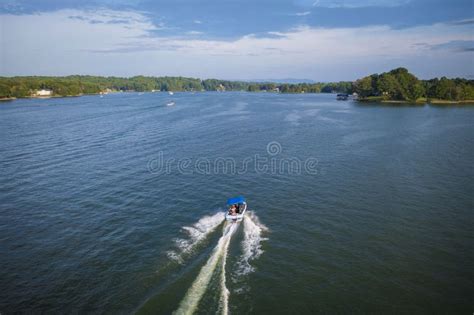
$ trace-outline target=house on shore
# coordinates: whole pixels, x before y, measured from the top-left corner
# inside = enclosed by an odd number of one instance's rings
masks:
[[[106,89],[99,92],[99,94],[104,95],[108,94],[112,92],[113,92],[113,90],[109,88],[106,88]]]
[[[216,91],[222,92],[226,90],[224,86],[222,84],[218,84],[220,85],[216,88]]]
[[[52,96],[53,92],[52,90],[46,89],[42,89],[40,90],[36,90],[33,95],[39,97],[47,97]]]

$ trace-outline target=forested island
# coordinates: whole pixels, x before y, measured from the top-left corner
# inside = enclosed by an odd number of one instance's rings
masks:
[[[414,103],[474,103],[474,80],[469,80],[461,78],[449,79],[445,77],[426,80],[420,80],[404,68],[398,68],[389,72],[371,75],[358,80],[353,83],[352,90],[359,95],[359,101],[405,102]]]
[[[398,68],[389,72],[380,74],[374,74],[352,82],[347,81],[328,83],[308,83],[292,84],[265,82],[252,82],[209,79],[203,80],[194,78],[178,77],[157,77],[137,76],[128,78],[73,75],[62,77],[38,76],[0,77],[0,99],[26,98],[30,97],[41,96],[37,91],[47,91],[49,96],[57,97],[85,95],[124,91],[146,92],[165,91],[238,91],[261,92],[300,93],[357,93],[359,101],[406,102],[436,102],[447,103],[451,102],[460,103],[465,102],[469,103],[474,102],[474,81],[460,78],[450,79],[444,77],[440,79],[420,80],[403,68]]]

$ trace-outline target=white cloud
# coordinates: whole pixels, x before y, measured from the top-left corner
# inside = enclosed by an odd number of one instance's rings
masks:
[[[453,26],[442,24],[397,30],[385,26],[329,29],[303,26],[284,32],[269,32],[269,38],[248,35],[232,41],[204,39],[199,31],[190,31],[185,38],[160,36],[159,30],[165,26],[156,27],[145,15],[138,12],[61,10],[54,12],[26,15],[0,15],[4,29],[9,30],[0,36],[0,75],[16,75],[39,74],[55,75],[76,74],[125,75],[176,75],[244,79],[267,77],[308,77],[318,80],[338,80],[353,79],[371,73],[389,69],[396,66],[406,66],[427,75],[468,75],[474,73],[471,53],[451,53],[447,50],[434,50],[429,47],[455,41],[474,41],[470,25]]]
[[[408,3],[412,0],[317,0],[313,2],[313,6],[321,7],[336,8],[344,7],[348,8],[367,7],[373,6],[384,7],[393,7],[403,5]]]
[[[297,16],[306,16],[312,13],[309,11],[304,11],[306,12],[301,12],[294,14]]]

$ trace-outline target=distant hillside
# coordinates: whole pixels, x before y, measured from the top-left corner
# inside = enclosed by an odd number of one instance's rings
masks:
[[[245,80],[248,82],[260,82],[279,83],[294,84],[307,83],[311,84],[312,83],[316,83],[316,81],[309,79],[304,79],[288,78],[284,78],[282,79],[263,79]]]
[[[259,92],[257,91],[291,93],[350,92],[352,88],[352,82],[326,83],[302,83],[298,84],[260,83],[237,81],[231,81],[211,79],[202,80],[194,78],[176,77],[153,77],[137,76],[129,78],[113,77],[87,76],[76,76],[56,77],[38,76],[16,77],[0,77],[0,98],[14,98],[31,97],[39,90],[44,89],[52,91],[52,96],[74,96],[86,94],[97,94],[106,91],[136,91],[140,92],[149,91],[240,91]]]
[[[77,75],[62,77],[32,76],[24,77],[0,77],[0,99],[31,97],[37,95],[37,91],[44,89],[53,96],[74,96],[86,94],[96,94],[108,91],[223,91],[271,92],[292,93],[350,93],[357,92],[361,101],[429,102],[457,102],[474,101],[474,80],[462,79],[448,79],[444,77],[440,79],[420,80],[404,68],[398,68],[389,72],[367,76],[354,82],[347,81],[328,83],[303,83],[255,82],[233,81],[210,79],[203,80],[195,78],[177,77],[152,77],[138,76],[127,78],[116,77],[82,76]],[[281,81],[296,80],[298,79],[281,79]]]

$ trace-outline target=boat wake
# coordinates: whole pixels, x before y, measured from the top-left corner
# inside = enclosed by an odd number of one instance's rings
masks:
[[[219,272],[219,282],[220,292],[218,312],[222,314],[227,315],[229,307],[229,298],[230,292],[226,285],[226,264],[230,240],[241,223],[231,223],[225,222],[222,236],[213,250],[211,255],[186,293],[178,308],[173,314],[193,314],[197,309],[201,300],[209,285],[217,269]],[[255,214],[248,212],[243,221],[244,231],[244,238],[242,242],[242,247],[243,253],[239,260],[239,273],[246,274],[254,270],[250,263],[253,259],[257,258],[264,252],[261,248],[261,242],[266,239],[261,236],[262,232],[268,229],[262,224],[261,224]],[[211,230],[215,229],[219,224],[218,222]],[[195,228],[199,222],[193,226]],[[185,245],[185,249],[190,248]],[[209,218],[205,220],[209,221]]]
[[[189,236],[186,238],[179,238],[174,240],[177,250],[167,251],[167,256],[171,259],[179,263],[183,263],[183,258],[186,256],[191,254],[196,248],[200,244],[208,237],[208,235],[215,231],[218,226],[223,222],[225,216],[223,212],[219,212],[211,216],[204,216],[197,222],[191,226],[186,226],[182,228]]]
[[[263,252],[261,243],[267,239],[262,236],[262,232],[268,231],[268,228],[260,222],[258,218],[254,213],[249,211],[245,217],[243,221],[244,231],[244,238],[241,245],[243,252],[238,262],[238,267],[236,270],[236,275],[244,275],[252,272],[256,269],[249,263],[253,260],[257,259]]]
[[[201,270],[191,286],[188,290],[184,298],[181,302],[178,309],[174,314],[193,314],[196,310],[200,301],[208,286],[212,276],[220,260],[221,260],[221,290],[220,303],[219,307],[222,314],[227,314],[228,300],[228,290],[225,283],[225,257],[226,257],[231,236],[235,231],[238,224],[229,223],[225,226],[223,235],[219,240],[217,245],[214,249],[211,256]]]

